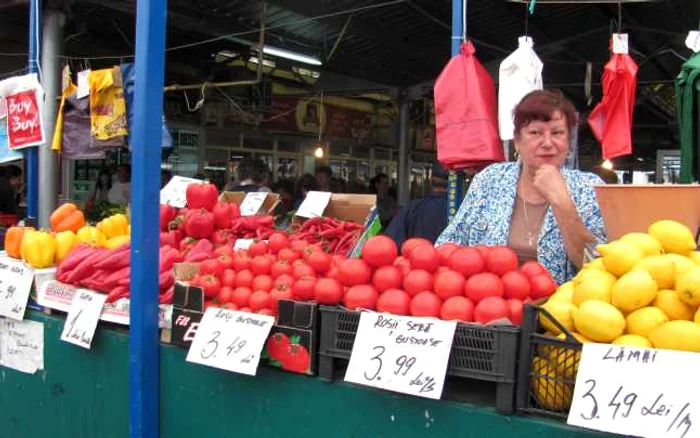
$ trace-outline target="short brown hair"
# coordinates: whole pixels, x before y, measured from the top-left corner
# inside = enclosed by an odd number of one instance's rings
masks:
[[[553,113],[557,111],[561,112],[565,117],[570,130],[571,130],[577,125],[578,119],[574,105],[563,94],[560,90],[536,90],[527,94],[514,109],[514,135],[518,137],[522,128],[526,126],[533,121],[540,121],[549,122],[552,118]]]

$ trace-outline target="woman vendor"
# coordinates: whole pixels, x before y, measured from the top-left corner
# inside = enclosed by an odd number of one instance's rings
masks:
[[[573,104],[558,91],[538,90],[526,95],[514,110],[515,144],[518,161],[491,165],[475,176],[458,213],[436,241],[436,245],[448,242],[454,242],[463,246],[486,245],[507,245],[516,252],[520,263],[536,259],[550,271],[558,284],[570,280],[582,266],[584,249],[587,244],[605,241],[605,228],[593,186],[604,182],[595,175],[565,168],[564,164],[569,152],[570,131],[577,125],[577,115]]]

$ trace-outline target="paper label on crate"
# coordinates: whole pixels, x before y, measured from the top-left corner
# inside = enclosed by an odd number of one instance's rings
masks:
[[[202,318],[188,352],[186,360],[193,363],[197,363],[237,373],[255,376],[265,342],[275,321],[271,316],[247,313],[217,308],[209,308]]]
[[[17,320],[23,320],[29,296],[34,278],[34,270],[20,261],[4,255],[0,256],[0,315]]]
[[[689,33],[685,41],[686,46],[695,53],[700,52],[700,30],[693,30],[689,32]]]
[[[612,35],[612,45],[613,45],[612,49],[613,53],[618,54],[628,54],[628,34],[619,34],[617,33]]]
[[[234,244],[234,248],[233,246],[234,251],[239,250],[246,250],[254,243],[255,239],[237,239]]]
[[[186,207],[186,191],[188,186],[193,183],[202,183],[203,181],[198,179],[182,177],[180,176],[173,176],[160,193],[160,204],[170,205],[177,208],[182,208]]]
[[[82,99],[90,95],[90,90],[88,78],[91,70],[86,70],[78,72],[77,77],[77,90],[76,95],[77,99]]]
[[[700,354],[696,353],[631,347],[616,345],[584,343],[581,355],[572,402],[567,422],[571,425],[625,435],[644,437],[690,438],[700,435],[700,393],[693,389],[693,380],[700,366]],[[566,387],[561,392],[565,397],[570,388]]]
[[[62,331],[61,340],[89,349],[93,338],[107,297],[105,294],[97,293],[83,289],[79,289],[74,296]]]
[[[33,374],[38,370],[44,370],[44,323],[33,321],[15,321],[10,319],[0,318],[0,366],[11,368],[26,373]]]
[[[332,193],[328,192],[311,191],[307,193],[306,197],[297,210],[295,215],[306,218],[321,217],[329,203]]]
[[[345,377],[345,381],[411,395],[436,399],[441,399],[456,323],[429,318],[398,316],[382,313],[362,312],[347,371]]]
[[[268,194],[267,192],[248,192],[240,205],[240,212],[241,216],[252,216],[258,213]]]

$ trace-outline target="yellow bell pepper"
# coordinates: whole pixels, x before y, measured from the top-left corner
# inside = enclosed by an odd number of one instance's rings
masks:
[[[87,244],[94,247],[104,247],[107,240],[105,236],[100,230],[95,227],[89,226],[85,226],[78,231],[77,236],[79,242]]]
[[[126,235],[128,231],[128,221],[125,215],[121,214],[116,214],[104,219],[97,224],[97,228],[109,239],[114,237]]]
[[[32,231],[29,235],[26,241],[24,259],[26,263],[35,268],[46,268],[54,265],[56,250],[56,241],[53,236],[53,235],[45,231]]]
[[[55,235],[56,247],[56,262],[58,263],[62,261],[66,256],[74,247],[80,243],[78,239],[76,234],[72,231],[69,230],[67,231],[60,232]]]
[[[105,245],[105,248],[110,249],[115,249],[125,244],[130,242],[130,236],[128,235],[123,235],[114,237],[108,239]]]
[[[22,240],[20,246],[20,256],[22,260],[26,260],[26,254],[29,240],[32,234],[37,232],[34,228],[30,228],[24,231],[26,232],[23,235]]]

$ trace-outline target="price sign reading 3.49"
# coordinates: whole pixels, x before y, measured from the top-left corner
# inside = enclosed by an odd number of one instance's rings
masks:
[[[345,377],[345,381],[428,398],[439,399],[442,393],[451,347],[457,323],[425,318],[407,317],[378,313],[365,312],[361,314],[360,322],[347,371]]]
[[[700,436],[700,393],[695,390],[693,380],[700,366],[700,354],[694,353],[598,344],[584,344],[578,371],[572,404],[567,424],[625,435],[654,438],[664,437],[673,438],[688,438]]]
[[[270,316],[253,314],[217,308],[209,308],[203,316],[189,350],[186,360],[188,361],[247,375],[255,375],[257,370],[262,350],[274,322],[274,318]]]

